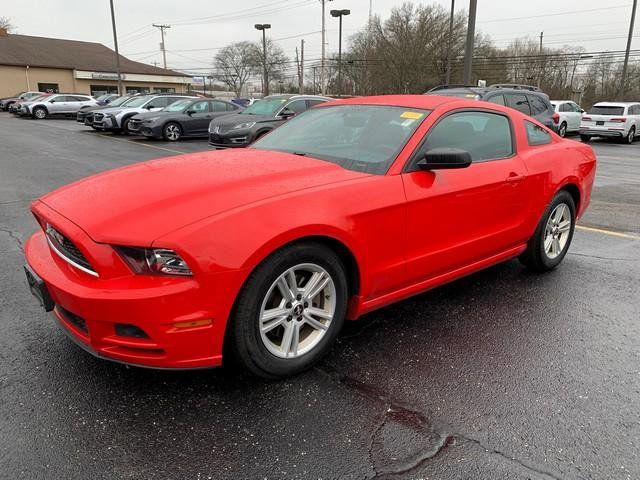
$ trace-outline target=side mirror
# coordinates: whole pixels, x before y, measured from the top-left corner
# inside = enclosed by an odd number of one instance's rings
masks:
[[[287,108],[285,108],[280,112],[279,117],[283,119],[288,119],[296,115],[297,114],[293,111]]]
[[[468,168],[471,164],[472,160],[470,153],[464,150],[453,148],[448,148],[437,148],[427,151],[423,159],[418,162],[417,165],[422,170],[450,169]]]
[[[48,103],[54,103],[57,101],[54,99],[50,99]]]
[[[190,116],[196,113],[196,111],[194,110],[187,110],[185,113]]]
[[[580,114],[581,113],[585,113],[585,110],[583,109],[579,109]]]

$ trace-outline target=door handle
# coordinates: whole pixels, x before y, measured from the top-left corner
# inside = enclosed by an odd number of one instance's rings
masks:
[[[514,183],[519,182],[525,178],[525,176],[517,173],[515,172],[510,172],[506,180],[506,181],[510,183]]]

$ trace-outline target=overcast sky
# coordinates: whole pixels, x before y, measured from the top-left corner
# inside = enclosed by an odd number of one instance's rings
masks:
[[[173,26],[167,31],[166,42],[168,67],[178,69],[208,68],[217,49],[233,41],[245,40],[258,41],[261,34],[253,27],[254,23],[272,23],[272,29],[267,33],[281,45],[292,59],[301,39],[305,39],[305,58],[313,61],[321,56],[321,0],[187,0],[114,0],[121,53],[132,59],[146,63],[161,62],[159,50],[160,33],[151,23],[165,23]],[[535,1],[513,0],[478,0],[477,30],[490,35],[497,46],[504,46],[514,38],[527,35],[535,38],[544,30],[544,43],[550,47],[560,47],[565,44],[582,45],[589,51],[620,50],[625,49],[632,4],[632,0],[539,0]],[[108,0],[3,0],[0,16],[8,16],[20,34],[100,42],[113,47]],[[327,52],[337,51],[338,37],[337,20],[328,14],[330,8],[350,9],[352,14],[344,19],[344,34],[347,38],[365,25],[369,11],[369,0],[334,0],[327,3]],[[386,19],[393,7],[401,5],[403,0],[372,0],[374,13]],[[435,0],[415,3],[440,4],[449,9],[451,0]],[[640,48],[640,28],[637,24],[633,48]],[[469,0],[456,0],[456,10],[467,9]]]

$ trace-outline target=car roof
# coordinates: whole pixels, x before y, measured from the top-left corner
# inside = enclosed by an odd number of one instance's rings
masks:
[[[322,99],[328,101],[333,99],[324,96],[314,95],[289,94],[288,94],[275,94],[262,98],[265,99],[295,99]]]
[[[640,103],[640,102],[598,102],[593,105],[595,106],[623,106],[636,105]]]
[[[577,103],[572,100],[550,100],[551,103]]]
[[[357,97],[346,99],[335,99],[323,105],[371,105],[394,106],[432,110],[444,104],[456,102],[464,102],[465,100],[457,97],[438,95],[408,95],[383,95],[377,96]]]

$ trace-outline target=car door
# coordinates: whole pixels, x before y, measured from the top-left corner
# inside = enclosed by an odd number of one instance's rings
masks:
[[[640,135],[640,104],[635,104],[628,107],[628,114],[633,120],[633,124],[635,127],[636,135]]]
[[[185,122],[186,129],[185,130],[185,134],[202,134],[207,132],[208,126],[211,120],[210,101],[204,100],[192,104],[188,109],[189,113]]]
[[[67,97],[62,95],[56,95],[56,96],[48,100],[47,107],[50,114],[64,114],[67,107]]]
[[[487,109],[463,109],[444,115],[432,126],[406,168],[403,177],[407,201],[407,271],[411,283],[421,282],[497,255],[523,243],[526,232],[525,222],[528,199],[526,192],[526,167],[516,150],[514,127],[507,114]],[[455,148],[469,151],[473,162],[468,168],[426,171],[414,166],[426,153],[434,148]]]
[[[568,130],[575,131],[579,130],[582,114],[580,111],[581,110],[579,106],[573,102],[568,102],[564,105],[566,105],[567,110],[566,114],[568,127]]]
[[[308,108],[306,99],[298,99],[289,102],[282,108],[278,114],[279,118],[283,116],[283,112],[288,115],[286,117],[281,120],[285,120],[299,114],[303,112]]]

